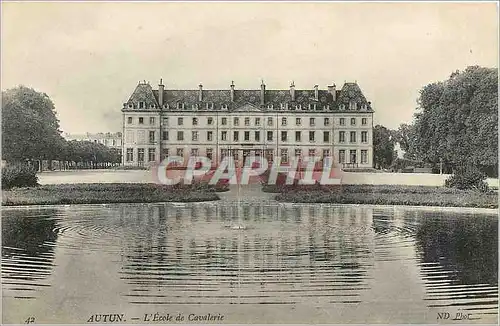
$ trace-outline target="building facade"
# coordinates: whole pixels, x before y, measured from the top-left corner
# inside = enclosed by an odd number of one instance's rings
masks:
[[[332,156],[340,166],[354,168],[372,168],[373,107],[366,99],[357,83],[346,83],[338,91],[335,84],[322,91],[317,85],[311,90],[296,89],[293,83],[288,90],[267,90],[264,82],[258,90],[236,90],[233,82],[227,90],[205,90],[200,83],[198,90],[167,90],[161,81],[156,91],[149,83],[139,83],[127,102],[122,107],[123,138],[122,159],[124,165],[152,165],[171,155],[184,157],[186,162],[191,155],[207,156],[216,164],[230,154],[240,166],[248,155],[261,155],[271,161],[279,155],[285,163],[295,156]]]

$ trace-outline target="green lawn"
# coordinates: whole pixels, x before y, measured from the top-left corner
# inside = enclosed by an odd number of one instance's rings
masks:
[[[205,184],[185,185],[168,186],[152,184],[145,184],[129,183],[125,184],[115,183],[105,183],[97,184],[93,183],[91,184],[76,184],[44,185],[36,187],[22,188],[17,188],[2,191],[2,205],[6,206],[21,205],[71,204],[127,203],[166,202],[190,202],[211,201],[220,199],[216,192],[216,188]]]
[[[464,207],[498,208],[498,193],[493,191],[488,192],[468,191],[442,187],[418,186],[384,185],[338,185],[336,186],[287,186],[279,188],[275,186],[264,186],[264,191],[277,193],[276,199],[283,202],[306,203],[328,203],[351,204],[396,205],[423,206]]]

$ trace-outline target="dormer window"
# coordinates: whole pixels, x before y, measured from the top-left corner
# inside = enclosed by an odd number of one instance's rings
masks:
[[[192,107],[193,110],[197,110],[198,108],[198,104],[193,104]]]
[[[226,104],[222,104],[221,108],[224,110],[227,110],[228,109],[228,105]]]
[[[280,103],[280,110],[283,110],[284,106],[283,103]]]
[[[364,104],[363,103],[362,110],[367,110],[367,106],[368,105]]]
[[[341,104],[340,107],[341,110],[345,110],[345,104]]]
[[[153,105],[152,103],[150,106],[151,109],[154,109],[155,107],[154,103]]]
[[[349,104],[349,110],[354,110],[355,108],[355,102],[351,101]]]
[[[177,108],[179,111],[182,107],[180,102],[177,102]]]
[[[267,107],[267,109],[273,109],[273,105],[272,104],[268,104]]]
[[[133,104],[129,103],[128,106],[129,109],[132,109],[133,108]]]
[[[139,109],[144,109],[145,107],[145,102],[142,101],[141,100],[138,104]]]

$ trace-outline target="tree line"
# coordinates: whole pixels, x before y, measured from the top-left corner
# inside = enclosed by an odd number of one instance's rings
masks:
[[[2,158],[8,163],[17,163],[21,162],[35,165],[41,161],[47,161],[50,170],[53,162],[57,161],[60,168],[89,168],[104,167],[121,163],[121,154],[120,150],[106,147],[102,144],[89,141],[67,141],[62,136],[54,105],[47,94],[38,92],[31,88],[24,86],[19,86],[2,92]]]
[[[492,176],[498,176],[498,69],[475,66],[471,66],[462,71],[454,71],[447,80],[431,83],[423,87],[420,92],[413,121],[409,124],[401,124],[397,130],[391,130],[379,125],[375,126],[373,131],[374,163],[376,167],[387,168],[395,165],[398,161],[393,151],[397,142],[404,152],[404,161],[426,164],[433,166],[442,164],[447,173],[453,172],[456,168],[466,166],[474,167]]]

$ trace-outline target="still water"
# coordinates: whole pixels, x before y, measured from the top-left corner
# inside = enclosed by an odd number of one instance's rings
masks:
[[[244,203],[219,202],[186,204],[125,204],[8,208],[2,209],[2,278],[4,323],[22,323],[32,317],[38,323],[86,323],[94,314],[121,314],[125,323],[143,323],[154,314],[184,316],[183,323],[194,323],[193,316],[217,315],[225,317],[219,323],[445,323],[458,316],[467,316],[463,323],[496,323],[498,318],[498,221],[495,210],[460,212],[461,211],[406,208],[386,208],[362,206],[296,205],[260,202]]]

